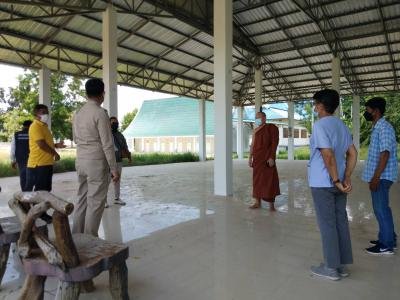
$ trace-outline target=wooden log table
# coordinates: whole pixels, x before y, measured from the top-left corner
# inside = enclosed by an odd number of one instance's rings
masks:
[[[10,247],[12,243],[16,243],[20,237],[21,227],[20,223],[17,217],[14,216],[10,217],[6,217],[0,218],[0,286],[5,273],[9,256],[10,251]],[[47,228],[46,223],[41,220],[36,220],[36,227],[43,232],[47,234]]]
[[[129,255],[129,247],[123,244],[114,243],[86,234],[71,234],[68,217],[73,211],[73,204],[65,201],[48,192],[20,193],[15,194],[13,199],[9,201],[9,206],[13,210],[22,226],[18,241],[18,252],[22,259],[24,270],[27,275],[19,299],[24,300],[42,300],[44,296],[44,286],[47,276],[59,278],[59,283],[56,298],[63,300],[77,300],[82,288],[88,290],[92,279],[103,271],[109,271],[109,280],[112,299],[117,300],[129,300],[127,281],[128,277],[128,271],[125,262]],[[54,209],[52,224],[54,228],[55,238],[51,239],[36,228],[35,221],[50,208]]]

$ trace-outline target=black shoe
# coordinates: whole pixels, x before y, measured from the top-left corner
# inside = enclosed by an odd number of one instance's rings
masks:
[[[373,255],[381,255],[379,256],[388,255],[392,255],[394,254],[393,249],[387,248],[382,248],[379,244],[369,248],[366,248],[366,252]]]
[[[369,242],[371,246],[374,246],[379,245],[379,240],[372,240]],[[397,243],[395,242],[393,249],[396,250],[397,250]]]
[[[52,216],[51,216],[46,213],[44,213],[39,217],[48,224],[51,224],[53,219]]]

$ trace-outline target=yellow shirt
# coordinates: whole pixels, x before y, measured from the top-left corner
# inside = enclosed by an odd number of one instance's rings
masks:
[[[30,150],[27,167],[32,168],[39,166],[46,166],[54,164],[54,159],[53,155],[49,153],[44,151],[37,145],[37,141],[44,140],[50,147],[55,148],[52,135],[46,123],[36,120],[34,120],[29,129],[29,148]]]

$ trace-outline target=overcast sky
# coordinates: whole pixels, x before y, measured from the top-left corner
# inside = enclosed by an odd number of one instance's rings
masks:
[[[144,100],[158,99],[163,98],[173,97],[173,95],[154,92],[140,89],[123,86],[118,86],[118,97],[119,101],[118,110],[118,118],[122,119],[124,114],[131,111],[135,108],[139,108]],[[8,91],[8,87],[15,87],[18,83],[17,76],[24,73],[23,68],[16,67],[3,64],[0,64],[0,87],[1,87]]]

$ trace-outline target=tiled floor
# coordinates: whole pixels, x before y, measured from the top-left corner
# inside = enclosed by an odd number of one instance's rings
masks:
[[[338,282],[329,282],[313,278],[309,273],[309,266],[321,262],[321,246],[312,203],[306,179],[306,162],[298,161],[290,163],[286,161],[278,161],[282,195],[277,200],[277,213],[270,213],[266,208],[255,211],[246,209],[251,201],[251,173],[245,161],[234,161],[234,196],[229,198],[212,196],[212,162],[178,164],[129,168],[124,169],[122,185],[122,196],[129,204],[124,207],[113,206],[106,210],[100,231],[101,236],[116,241],[122,241],[130,245],[131,256],[128,261],[129,275],[129,291],[131,299],[140,300],[243,300],[266,299],[270,300],[311,299],[319,300],[342,299],[400,299],[400,261],[399,254],[389,257],[371,257],[362,250],[376,234],[376,224],[371,208],[369,193],[365,184],[359,180],[361,163],[355,173],[353,194],[349,197],[348,210],[350,218],[355,263],[351,268],[351,276]],[[74,172],[54,176],[54,193],[69,200],[73,201],[76,188]],[[16,299],[20,285],[11,260],[0,294],[0,299]],[[0,195],[0,216],[10,215],[6,201],[18,187],[16,177],[0,180],[3,191]],[[110,299],[107,274],[101,274],[95,281],[97,289],[95,293],[82,295],[80,299]],[[392,206],[398,232],[400,223],[400,184],[395,184],[391,190]],[[53,299],[56,287],[55,280],[48,280],[46,299]]]

